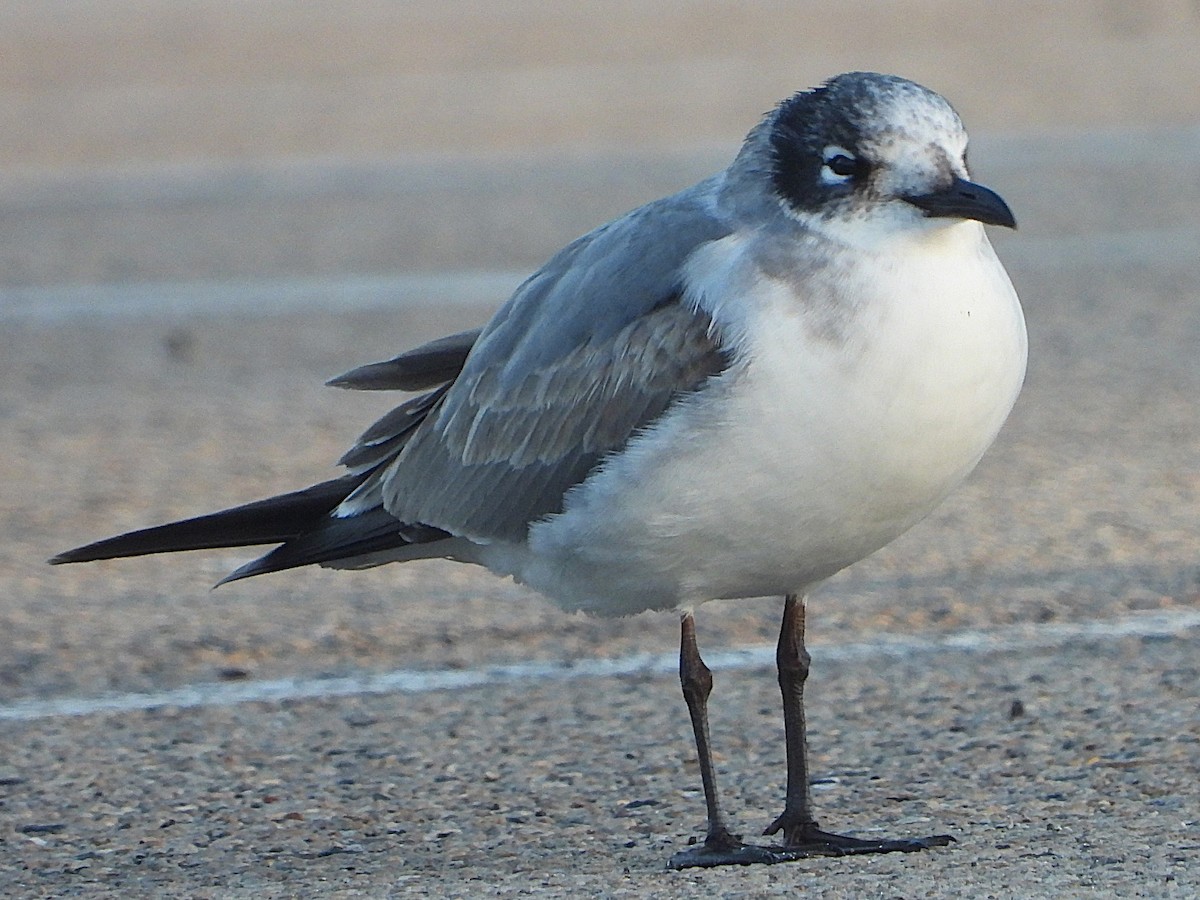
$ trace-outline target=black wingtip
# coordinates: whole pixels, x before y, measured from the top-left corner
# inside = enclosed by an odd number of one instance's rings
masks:
[[[426,543],[440,541],[450,536],[447,532],[428,526],[404,526],[380,506],[359,515],[345,518],[331,517],[324,520],[318,528],[288,541],[238,568],[217,583],[214,587],[251,577],[310,565],[342,560],[398,549],[413,543]]]
[[[365,473],[344,476],[300,490],[221,511],[118,535],[59,553],[48,560],[49,564],[55,565],[174,552],[272,544],[287,541],[312,528],[363,482]]]
[[[276,570],[268,565],[263,564],[264,557],[260,557],[241,566],[215,583],[211,588],[214,590],[232,582],[248,578]]]
[[[133,555],[140,555],[149,551],[136,554],[124,552],[116,542],[128,536],[123,535],[116,539],[107,539],[61,552],[48,559],[47,564],[55,566],[65,564],[98,561]]]

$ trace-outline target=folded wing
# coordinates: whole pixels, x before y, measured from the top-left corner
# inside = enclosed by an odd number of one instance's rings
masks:
[[[711,182],[649,205],[575,240],[525,282],[485,328],[453,335],[333,379],[332,385],[363,390],[429,390],[397,407],[369,428],[341,460],[351,474],[322,485],[203,517],[135,532],[62,554],[54,562],[283,541],[282,545],[235,571],[226,581],[313,563],[354,567],[419,556],[451,555],[454,542],[522,541],[531,522],[561,510],[564,496],[604,458],[664,412],[680,395],[700,389],[731,362],[708,318],[686,301],[682,281],[683,264],[697,247],[725,236],[730,229],[711,211]]]

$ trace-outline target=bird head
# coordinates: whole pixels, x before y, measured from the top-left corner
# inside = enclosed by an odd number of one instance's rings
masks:
[[[798,93],[781,103],[748,140],[748,149],[765,157],[772,192],[787,216],[827,232],[882,228],[930,229],[968,220],[1015,228],[1015,217],[998,194],[970,180],[966,161],[967,135],[956,112],[942,96],[904,78],[857,71],[835,77],[816,89]]]

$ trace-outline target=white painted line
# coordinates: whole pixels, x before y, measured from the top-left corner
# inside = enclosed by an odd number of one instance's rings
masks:
[[[303,678],[228,683],[202,683],[169,691],[24,701],[0,707],[0,720],[30,721],[55,717],[73,717],[139,711],[165,707],[187,708],[375,694],[422,693],[526,682],[571,680],[575,679],[674,675],[679,662],[676,654],[639,654],[619,658],[509,664],[462,670],[405,670],[349,677]],[[885,636],[870,642],[816,645],[811,648],[817,660],[854,661],[951,653],[979,654],[1054,649],[1080,643],[1108,643],[1131,637],[1181,637],[1189,630],[1200,629],[1200,610],[1189,609],[1129,617],[1109,622],[1087,622],[1050,625],[1022,625],[986,630],[964,631],[935,637]],[[774,664],[775,647],[765,645],[712,653],[705,658],[712,669],[724,670],[767,668]]]
[[[0,323],[13,322],[39,325],[129,319],[177,319],[183,317],[267,317],[322,312],[474,306],[496,308],[508,298],[529,272],[503,271],[459,271],[334,278],[268,278],[222,281],[180,281],[0,288]],[[1200,244],[1200,228],[1181,227],[1029,238],[1019,235],[995,235],[996,243],[1011,268],[1094,270],[1118,260],[1168,268],[1193,265],[1195,248]]]
[[[484,271],[472,272],[414,274],[372,277],[250,279],[238,281],[155,282],[107,285],[71,285],[25,288],[0,288],[0,320],[46,324],[80,320],[196,316],[237,316],[258,318],[306,312],[326,312],[430,306],[447,307],[476,305],[497,307],[510,296],[525,275],[516,272]]]

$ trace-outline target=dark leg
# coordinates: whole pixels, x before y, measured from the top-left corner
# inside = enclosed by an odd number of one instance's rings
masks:
[[[812,810],[804,702],[804,688],[810,665],[810,657],[805,647],[805,597],[789,594],[786,599],[776,658],[783,705],[787,767],[787,786],[784,812],[764,831],[767,836],[783,831],[783,852],[793,859],[809,856],[916,851],[950,843],[953,839],[946,835],[904,840],[864,840],[821,831]]]
[[[681,629],[680,679],[692,723],[707,810],[707,833],[705,845],[717,849],[729,849],[740,842],[729,832],[719,799],[712,756],[707,704],[713,685],[711,672],[701,658],[696,641],[693,615],[689,614],[682,618]]]
[[[794,837],[817,828],[818,824],[812,814],[812,808],[804,700],[804,689],[810,666],[811,658],[805,647],[805,598],[789,594],[785,599],[783,616],[776,654],[778,681],[782,693],[787,775],[784,812],[764,831],[764,835],[772,835],[783,830],[785,847],[791,845]]]
[[[949,844],[954,839],[946,835],[897,840],[865,840],[821,831],[812,812],[803,693],[810,660],[804,644],[805,609],[803,596],[788,595],[776,655],[783,700],[787,765],[787,784],[785,810],[766,830],[767,835],[783,832],[783,845],[777,848],[744,844],[728,830],[718,797],[710,745],[707,704],[712,687],[712,674],[700,657],[696,642],[693,616],[685,615],[682,621],[680,678],[693,725],[708,814],[707,838],[703,844],[675,854],[667,864],[673,868],[782,863],[809,857],[916,851]]]
[[[728,829],[717,792],[715,770],[712,759],[707,709],[707,701],[713,685],[711,672],[701,658],[696,641],[694,618],[690,613],[683,615],[681,626],[680,681],[693,726],[701,777],[707,806],[707,834],[704,844],[675,854],[667,864],[672,868],[703,867],[777,861],[769,849],[745,845]]]

